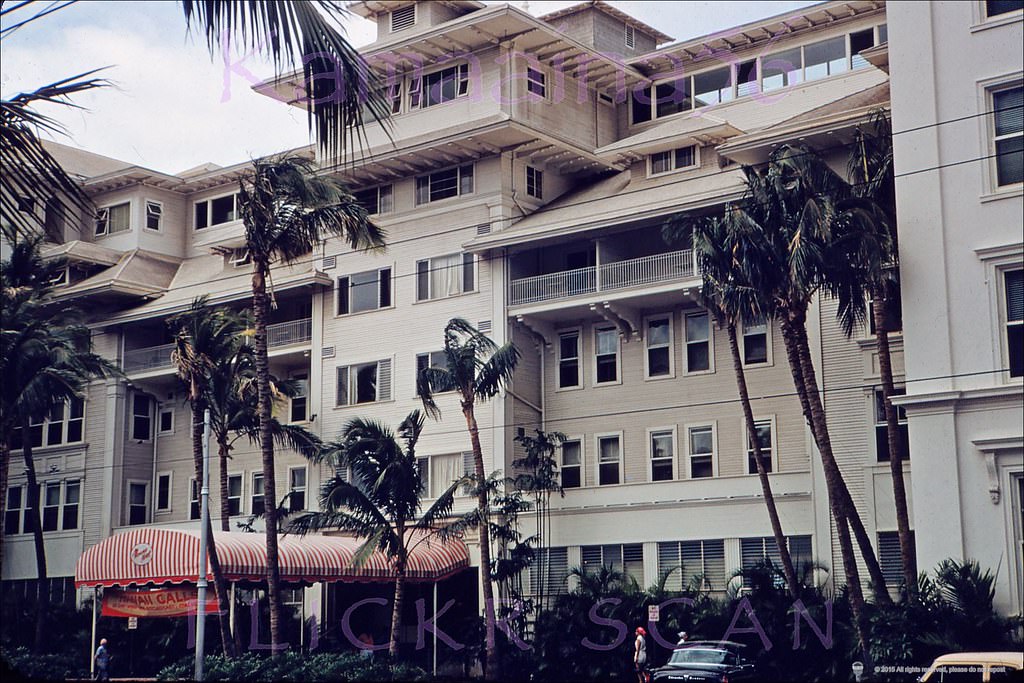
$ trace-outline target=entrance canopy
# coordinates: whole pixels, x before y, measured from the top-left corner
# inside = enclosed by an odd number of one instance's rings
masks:
[[[111,537],[86,550],[76,565],[75,586],[133,586],[188,583],[198,580],[199,531],[147,528],[137,528]],[[351,537],[314,535],[300,536],[279,536],[280,577],[283,582],[390,582],[396,576],[385,554],[376,550],[360,568],[353,567],[353,557],[365,541]],[[460,539],[443,540],[435,536],[416,535],[412,539],[406,577],[408,581],[436,582],[446,578],[469,566],[468,548]],[[266,542],[264,533],[214,532],[216,547],[225,578],[229,581],[264,581],[266,576]],[[213,578],[208,564],[206,569],[208,580]]]

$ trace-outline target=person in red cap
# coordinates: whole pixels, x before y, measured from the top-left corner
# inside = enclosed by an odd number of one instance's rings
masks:
[[[646,646],[646,630],[642,627],[637,627],[635,631],[636,637],[634,645],[634,653],[633,658],[634,666],[634,670],[637,675],[638,683],[649,683],[649,676],[646,670],[647,659]]]

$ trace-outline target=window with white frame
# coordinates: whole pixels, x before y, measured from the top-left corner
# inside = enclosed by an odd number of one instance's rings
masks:
[[[649,447],[651,463],[651,481],[657,481],[673,480],[674,476],[675,444],[675,431],[671,429],[649,431]]]
[[[190,497],[189,520],[195,520],[200,519],[201,511],[200,501],[201,489],[200,483],[194,477],[190,479]]]
[[[417,396],[419,391],[419,379],[423,371],[431,367],[447,369],[447,356],[444,351],[435,351],[433,352],[416,354],[415,362],[416,370],[416,374],[414,380],[414,384],[417,388]]]
[[[469,64],[460,64],[414,78],[410,82],[409,95],[410,109],[425,108],[449,102],[468,95],[469,85]]]
[[[387,401],[391,400],[391,359],[385,359],[371,362],[336,367],[337,379],[336,406],[343,406]]]
[[[291,375],[291,379],[294,384],[295,390],[295,395],[289,398],[289,421],[293,423],[305,422],[309,419],[308,410],[309,378],[308,373],[296,373]]]
[[[407,29],[415,25],[416,21],[416,2],[411,4],[401,7],[390,12],[390,30],[392,33]]]
[[[649,156],[650,164],[650,175],[657,175],[673,171],[697,167],[697,148],[695,144],[666,151],[653,153]]]
[[[699,107],[722,103],[733,99],[733,93],[731,67],[727,66],[693,75],[693,84],[692,95],[695,107]]]
[[[150,396],[138,392],[134,392],[132,400],[132,418],[131,439],[138,441],[149,441],[152,437],[152,420],[153,402]]]
[[[59,481],[40,483],[40,500],[42,511],[42,529],[44,532],[57,530],[59,525],[59,513],[61,501],[62,485]]]
[[[568,549],[564,547],[538,548],[534,554],[534,561],[530,564],[529,575],[529,583],[530,593],[534,595],[542,593],[546,595],[557,595],[567,592],[569,571],[568,560]]]
[[[687,435],[689,470],[690,479],[713,477],[715,470],[715,449],[714,426],[709,424],[691,426],[687,428]]]
[[[578,330],[559,333],[558,384],[558,389],[575,388],[582,386],[580,367],[580,334]]]
[[[875,423],[874,427],[876,451],[876,458],[878,462],[889,462],[890,456],[887,425],[883,393],[881,389],[876,389],[874,393],[874,417]],[[904,406],[894,406],[897,413],[899,437],[902,459],[906,460],[910,458],[908,425],[906,412]],[[905,389],[897,386],[894,390],[894,396],[905,395]]]
[[[146,524],[148,520],[148,483],[144,482],[128,482],[127,521],[127,525],[139,525]]]
[[[687,313],[684,318],[686,345],[686,373],[709,372],[712,368],[711,337],[710,319],[707,312]]]
[[[76,397],[68,401],[55,404],[46,414],[30,417],[29,434],[30,445],[34,448],[82,442],[84,434],[84,398]],[[21,450],[23,436],[21,427],[12,429],[12,450]]]
[[[646,346],[646,370],[648,378],[672,377],[673,373],[673,362],[672,343],[673,339],[671,314],[647,318],[647,326],[645,342]]]
[[[539,69],[531,67],[527,67],[526,73],[527,79],[527,91],[542,98],[546,97],[546,76],[545,72]]]
[[[1014,86],[991,90],[991,97],[993,116],[993,150],[995,157],[995,168],[996,186],[1003,187],[1024,183],[1024,86],[1018,84]]]
[[[79,529],[79,517],[81,494],[81,482],[77,480],[64,481],[64,494],[63,503],[61,511],[61,528],[65,530]]]
[[[417,280],[416,295],[417,301],[423,301],[444,298],[474,291],[476,287],[476,267],[474,255],[469,253],[457,253],[416,261]]]
[[[755,420],[755,431],[757,435],[757,442],[760,449],[762,461],[766,472],[773,472],[773,432],[771,419]],[[748,433],[744,427],[745,439],[747,447],[748,474],[759,474],[753,446]]]
[[[163,511],[168,511],[171,509],[172,477],[172,472],[160,472],[157,476],[156,501],[156,509],[158,512]]]
[[[338,277],[336,283],[336,314],[340,316],[391,307],[392,303],[392,271],[391,267],[387,267]]]
[[[428,481],[430,498],[437,498],[444,494],[451,485],[460,479],[473,473],[474,469],[472,452],[462,453],[431,455],[429,459],[429,474]]]
[[[622,470],[621,435],[601,435],[596,438],[598,458],[598,485],[612,485],[622,483],[621,468]]]
[[[358,191],[353,193],[353,195],[357,202],[366,209],[367,213],[372,215],[389,213],[394,210],[393,187],[391,184],[387,184]]]
[[[664,588],[674,591],[681,591],[691,585],[696,585],[705,590],[724,591],[729,578],[725,568],[724,539],[709,539],[702,540],[658,542],[658,576],[667,576]]]
[[[740,538],[741,562],[741,567],[746,572],[750,570],[758,563],[768,560],[776,567],[781,567],[781,556],[774,537]],[[807,535],[786,536],[786,545],[798,574],[812,561],[812,553],[811,536]],[[745,576],[744,584],[749,585]]]
[[[581,546],[581,568],[585,573],[594,574],[606,567],[615,572],[620,572],[631,578],[635,579],[638,585],[644,585],[643,561],[643,546],[640,542],[631,544],[616,544],[585,546]]]
[[[159,409],[158,424],[158,433],[162,435],[174,434],[174,411],[173,407],[168,407]]]
[[[4,516],[4,535],[14,535],[29,531],[25,518],[27,504],[26,485],[8,485],[7,498]]]
[[[235,221],[239,218],[237,205],[238,199],[238,193],[223,196],[195,202],[194,207],[194,229],[199,230]]]
[[[1017,378],[1024,376],[1024,270],[1015,269],[1002,271],[1003,278],[1003,299],[1005,328],[1006,362],[1010,377]]]
[[[306,482],[307,472],[305,467],[289,468],[289,512],[298,512],[306,509]]]
[[[95,235],[98,236],[108,235],[127,231],[131,229],[131,206],[130,202],[124,202],[119,204],[103,207],[98,210],[95,223]]]
[[[742,324],[742,334],[740,339],[743,353],[743,362],[744,366],[764,364],[769,363],[768,326],[766,320],[762,319],[757,321]]]
[[[265,510],[264,487],[264,475],[260,472],[253,472],[251,478],[252,486],[250,500],[250,513],[253,515],[259,515],[263,514]]]
[[[241,515],[241,506],[243,482],[243,474],[233,474],[228,476],[228,480],[227,507],[229,516]]]
[[[583,480],[583,442],[579,439],[567,439],[561,444],[560,463],[560,480],[562,488],[576,488],[581,487]]]
[[[1024,2],[1021,0],[984,0],[985,18],[990,18],[1024,10]]]
[[[537,199],[543,199],[543,171],[531,166],[526,166],[526,194]]]
[[[474,181],[474,169],[473,164],[467,164],[462,166],[451,168],[421,176],[416,178],[416,204],[421,205],[454,197],[473,193]]]
[[[615,328],[597,328],[595,332],[595,384],[602,384],[617,383],[619,379],[619,363],[620,345],[619,334]]]
[[[162,225],[163,205],[159,202],[148,200],[145,203],[145,227],[150,230],[159,231]]]

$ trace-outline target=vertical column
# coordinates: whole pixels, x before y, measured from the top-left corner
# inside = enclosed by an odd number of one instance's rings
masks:
[[[122,488],[121,479],[123,460],[126,383],[118,379],[111,379],[106,382],[105,412],[106,428],[104,435],[102,467],[100,471],[103,493],[101,505],[101,538],[110,537],[113,526],[118,523],[121,508]]]

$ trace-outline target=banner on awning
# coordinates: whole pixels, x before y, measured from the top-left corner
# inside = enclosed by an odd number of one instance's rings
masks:
[[[103,593],[101,615],[116,617],[174,617],[196,615],[198,606],[197,589],[188,587],[176,587],[145,591],[125,591],[117,589],[106,589]],[[212,589],[207,591],[205,613],[215,614],[220,610],[216,594]]]

